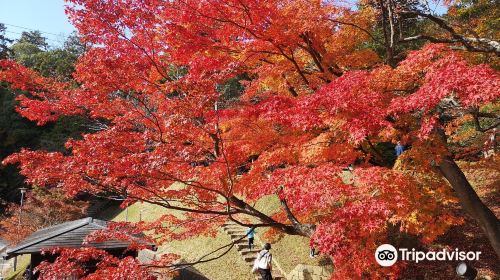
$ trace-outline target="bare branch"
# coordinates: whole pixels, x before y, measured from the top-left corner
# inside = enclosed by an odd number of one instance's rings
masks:
[[[333,19],[329,18],[328,20],[335,23],[343,25],[351,26],[356,28],[362,31],[371,37],[373,41],[378,42],[376,43],[382,44],[382,42],[381,42],[376,38],[374,36],[371,32],[364,28],[354,23],[347,22],[335,19]]]
[[[462,44],[462,48],[458,49],[464,49],[468,51],[476,52],[480,52],[495,53],[496,55],[500,55],[500,43],[497,41],[485,38],[479,38],[467,37],[462,35],[458,33],[443,19],[439,17],[429,14],[418,11],[405,11],[401,15],[423,17],[430,20],[446,31],[451,35],[452,39],[441,39],[426,35],[419,35],[402,39],[401,38],[400,42],[405,42],[417,40],[426,40],[437,43],[458,43]],[[473,43],[482,45],[482,47],[474,46]]]

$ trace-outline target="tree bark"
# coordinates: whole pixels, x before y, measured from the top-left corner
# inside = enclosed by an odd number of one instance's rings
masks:
[[[280,199],[281,203],[281,205],[287,216],[290,221],[291,221],[294,228],[299,234],[300,235],[307,237],[311,237],[313,235],[316,228],[316,225],[310,224],[303,224],[299,222],[299,221],[292,212],[287,203],[285,199]]]
[[[311,237],[315,230],[316,226],[312,224],[302,224],[295,218],[293,224],[284,224],[276,221],[267,215],[261,212],[249,205],[247,203],[233,195],[229,197],[229,201],[239,209],[240,213],[244,213],[251,216],[255,217],[264,223],[258,226],[266,226],[275,228],[287,234],[292,235],[297,235],[307,237]],[[289,208],[287,207],[288,210],[287,215],[291,215],[294,217],[291,213]],[[241,225],[241,223],[230,217],[234,221]],[[254,224],[249,224],[245,226],[257,226]]]
[[[439,170],[448,181],[456,192],[459,199],[464,210],[476,220],[481,228],[488,238],[491,244],[500,260],[500,221],[495,215],[481,200],[470,184],[462,171],[452,158],[446,157],[440,164],[438,167]]]
[[[393,33],[391,32],[392,35],[389,34],[388,26],[386,25],[390,24],[389,19],[390,15],[389,14],[388,8],[385,4],[385,0],[380,0],[379,3],[382,14],[382,26],[384,38],[384,43],[386,50],[386,62],[393,68],[397,67],[396,66],[396,62],[395,64],[394,57],[393,40],[391,36],[393,36]],[[390,29],[393,26],[389,26]]]

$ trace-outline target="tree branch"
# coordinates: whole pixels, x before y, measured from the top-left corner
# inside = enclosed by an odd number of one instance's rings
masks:
[[[439,17],[429,14],[424,13],[419,11],[406,11],[401,13],[403,15],[428,18],[430,20],[446,31],[451,35],[452,39],[446,39],[436,38],[431,36],[425,35],[419,35],[411,37],[403,38],[399,42],[406,42],[418,40],[426,40],[437,43],[459,43],[463,45],[463,47],[457,49],[464,49],[468,51],[477,52],[495,53],[496,55],[500,56],[500,43],[494,40],[489,39],[485,38],[479,38],[467,37],[457,33],[445,20]],[[479,47],[472,45],[473,43],[482,44],[484,47]]]

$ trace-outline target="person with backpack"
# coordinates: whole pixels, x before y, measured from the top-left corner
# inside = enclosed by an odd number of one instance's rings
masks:
[[[270,243],[265,243],[263,250],[260,251],[257,255],[257,257],[254,263],[252,270],[254,273],[259,272],[262,280],[272,280],[272,274],[271,276],[272,266],[272,255],[270,251],[271,247]]]

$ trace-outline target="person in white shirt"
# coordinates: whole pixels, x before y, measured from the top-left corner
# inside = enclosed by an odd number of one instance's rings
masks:
[[[264,246],[263,250],[262,250],[257,254],[257,258],[256,261],[258,264],[258,270],[261,276],[262,280],[272,280],[272,273],[271,275],[272,267],[272,255],[270,251],[271,247],[272,246],[268,243],[267,242]]]

